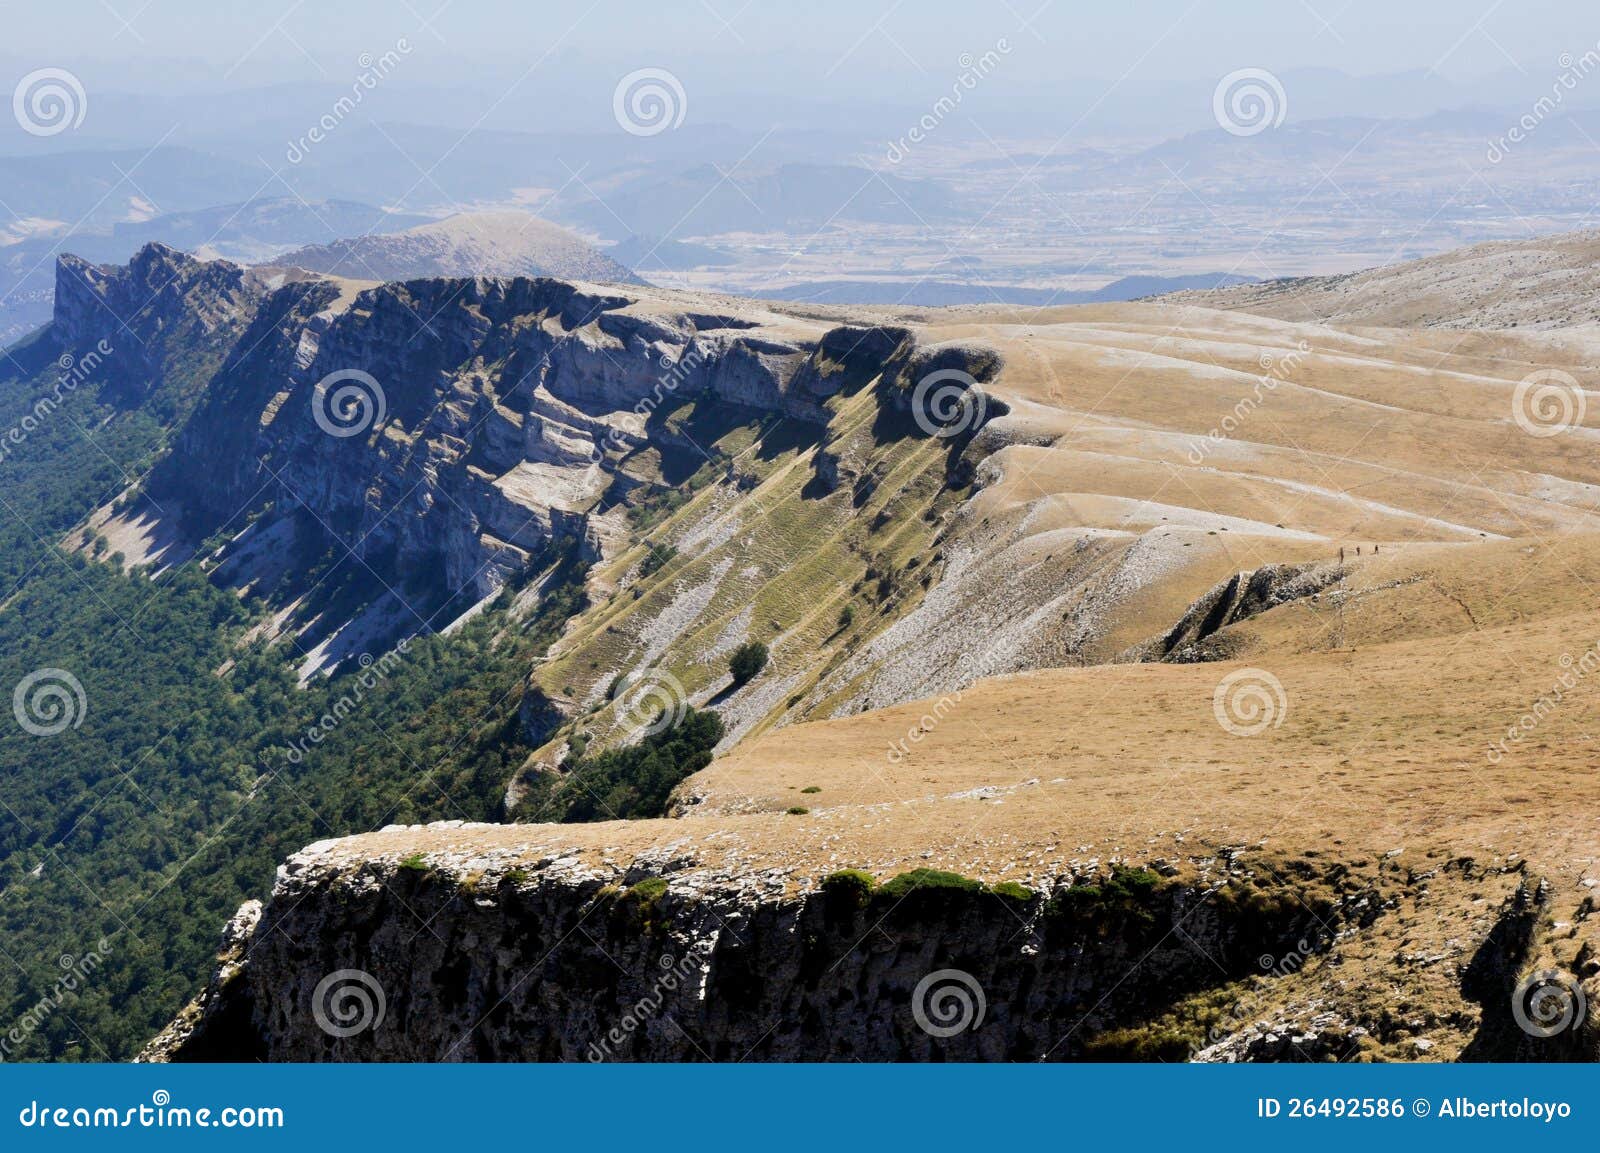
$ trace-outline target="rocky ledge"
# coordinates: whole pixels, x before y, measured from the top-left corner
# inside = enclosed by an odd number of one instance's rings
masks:
[[[204,993],[147,1048],[144,1060],[1065,1060],[1091,1058],[1347,1059],[1407,1044],[1406,1026],[1387,1013],[1358,1020],[1306,991],[1314,968],[1356,979],[1354,959],[1374,950],[1445,877],[1381,863],[1317,875],[1229,850],[1138,865],[1087,860],[1036,889],[919,870],[882,885],[849,870],[822,876],[758,861],[708,863],[685,837],[618,859],[626,827],[474,826],[454,822],[315,844],[282,865],[270,902],[246,904],[227,927],[217,973]],[[1456,881],[1483,891],[1503,882],[1515,886],[1468,975],[1487,990],[1479,1044],[1505,1024],[1488,1008],[1525,958],[1533,898],[1516,877],[1455,864]]]

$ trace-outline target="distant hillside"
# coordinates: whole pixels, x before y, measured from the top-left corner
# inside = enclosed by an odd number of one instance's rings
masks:
[[[1390,327],[1502,329],[1507,328],[1549,329],[1600,323],[1600,231],[1583,231],[1528,240],[1491,242],[1422,259],[1345,275],[1288,279],[1202,292],[1187,292],[1168,297],[1165,302],[1188,303],[1298,321],[1315,320]]]
[[[123,260],[148,242],[155,241],[190,252],[244,262],[261,262],[280,252],[313,243],[328,243],[353,235],[394,232],[428,222],[424,216],[390,212],[373,205],[347,200],[304,201],[291,197],[280,197],[171,213],[146,221],[117,223],[112,229],[113,260]]]
[[[367,280],[396,281],[438,276],[541,276],[609,283],[642,283],[634,273],[567,230],[532,215],[504,212],[460,214],[391,235],[362,236],[299,249],[277,258],[272,263]]]
[[[1214,273],[1174,277],[1139,275],[1121,278],[1094,290],[1068,290],[934,280],[906,281],[839,280],[796,283],[763,295],[775,300],[830,304],[883,304],[932,307],[977,304],[1031,305],[1041,307],[1075,304],[1124,302],[1184,290],[1206,290],[1254,283],[1251,277]]]
[[[769,233],[795,227],[812,227],[849,221],[925,228],[932,221],[949,218],[956,208],[950,187],[938,180],[905,178],[848,165],[784,164],[764,172],[726,174],[710,163],[665,178],[649,172],[572,211],[574,221],[607,237],[625,238],[628,234],[696,238],[739,232]]]
[[[304,200],[297,197],[258,197],[251,200],[169,212],[146,219],[116,221],[107,228],[104,216],[93,214],[70,229],[62,222],[34,219],[12,222],[9,231],[20,239],[0,246],[0,346],[9,345],[46,322],[52,313],[57,255],[67,252],[95,264],[123,263],[146,243],[155,242],[210,258],[219,257],[242,263],[262,262],[283,251],[355,235],[395,231],[426,222],[421,216],[389,212],[375,205],[347,200]],[[7,163],[0,160],[0,185],[7,178]]]

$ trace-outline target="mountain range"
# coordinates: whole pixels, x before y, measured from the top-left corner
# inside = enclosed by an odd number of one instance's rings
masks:
[[[67,672],[83,693],[78,725],[4,737],[0,927],[23,958],[96,948],[102,979],[28,1039],[29,1052],[183,1059],[1358,1059],[1594,1057],[1591,1031],[1540,1039],[1516,1027],[1511,995],[1533,970],[1591,989],[1599,971],[1590,924],[1596,845],[1570,814],[1590,804],[1588,586],[1600,576],[1588,334],[1579,326],[1488,328],[1546,285],[1581,324],[1580,237],[1370,274],[1390,312],[1362,312],[1344,284],[1241,286],[1150,301],[1063,306],[837,307],[538,276],[435,276],[387,283],[207,260],[148,244],[123,268],[61,258],[51,325],[12,348],[0,417],[9,427],[0,680]],[[989,1007],[984,1027],[942,1036],[919,1027],[907,999],[927,974],[954,969],[973,981]],[[325,976],[358,970],[383,993],[388,1015],[353,1034],[318,1027]],[[55,975],[27,968],[0,976],[0,997],[28,1006]],[[665,998],[661,1022],[614,1038],[609,1027],[647,994]],[[731,657],[759,644],[759,668],[736,676]],[[664,956],[683,972],[654,995]]]

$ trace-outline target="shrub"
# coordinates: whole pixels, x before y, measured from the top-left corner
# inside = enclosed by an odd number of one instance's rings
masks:
[[[1084,1041],[1083,1054],[1087,1060],[1099,1062],[1164,1063],[1183,1062],[1204,1045],[1205,1032],[1197,1027],[1186,1030],[1152,1024],[1110,1031]]]
[[[821,792],[823,790],[818,786],[813,785],[804,787],[799,791],[803,794],[816,794]]]
[[[881,887],[880,892],[893,897],[900,897],[920,889],[941,890],[951,892],[987,893],[1018,901],[1031,901],[1034,896],[1033,891],[1015,881],[1004,881],[991,886],[979,881],[956,873],[926,868],[917,868],[895,877]]]
[[[633,885],[622,894],[624,899],[633,901],[641,905],[653,905],[668,891],[668,881],[662,877],[648,877]]]
[[[736,686],[742,686],[752,680],[766,667],[769,657],[767,646],[760,642],[749,642],[736,649],[729,660],[729,670]]]
[[[677,550],[672,545],[654,544],[650,549],[641,563],[640,570],[641,577],[647,577],[651,576],[673,560],[677,554]]]
[[[951,872],[925,868],[917,868],[893,878],[884,884],[879,891],[887,896],[898,898],[920,889],[972,892],[983,892],[986,887],[979,881]]]
[[[788,815],[806,815],[811,811],[807,808],[802,806],[791,806],[786,811]]]
[[[821,892],[831,901],[850,907],[858,908],[866,906],[877,886],[877,881],[871,874],[861,870],[845,869],[826,875],[820,883]]]
[[[1052,915],[1080,921],[1100,921],[1102,929],[1110,919],[1119,918],[1132,925],[1147,928],[1155,923],[1155,915],[1150,905],[1160,880],[1157,874],[1147,870],[1114,865],[1109,878],[1102,883],[1079,884],[1057,892],[1051,901],[1049,911]]]
[[[635,744],[569,759],[565,774],[538,774],[517,810],[518,820],[576,822],[665,816],[670,793],[682,780],[710,764],[713,749],[725,732],[717,712],[687,708],[677,724],[661,732],[648,735]]]
[[[399,862],[399,869],[415,872],[428,872],[430,867],[424,854],[419,852],[408,855]]]
[[[639,928],[646,934],[653,934],[665,924],[657,905],[668,890],[668,881],[662,877],[647,877],[621,893],[618,905],[624,916],[636,920]]]

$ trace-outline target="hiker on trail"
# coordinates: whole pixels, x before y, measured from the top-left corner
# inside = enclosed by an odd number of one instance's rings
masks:
[[[1356,554],[1358,557],[1362,555],[1361,546],[1356,546]]]

